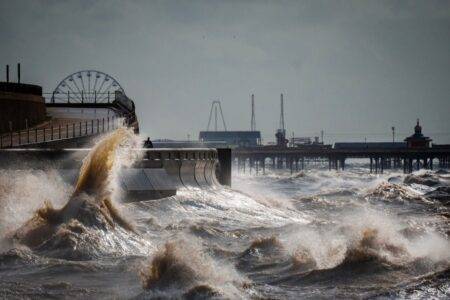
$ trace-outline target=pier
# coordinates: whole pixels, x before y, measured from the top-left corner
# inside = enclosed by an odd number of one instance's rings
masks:
[[[335,143],[334,147],[320,143],[288,147],[284,129],[278,130],[276,135],[278,143],[274,146],[238,147],[233,150],[233,159],[238,171],[245,171],[246,165],[250,167],[250,173],[254,168],[257,173],[261,170],[265,172],[267,160],[273,169],[290,169],[290,172],[304,170],[307,163],[314,162],[328,163],[328,170],[345,170],[347,159],[369,159],[369,169],[371,173],[383,173],[385,169],[403,169],[403,173],[410,173],[421,168],[433,170],[436,161],[438,168],[450,168],[450,145],[435,145],[431,144],[432,139],[423,135],[419,119],[417,119],[413,134],[405,138],[403,142],[393,142],[351,143]],[[284,120],[282,108],[282,120]]]
[[[450,145],[442,147],[436,146],[431,148],[421,149],[338,149],[331,148],[305,149],[292,147],[288,148],[272,147],[266,146],[247,148],[234,148],[232,154],[234,163],[238,170],[245,172],[246,165],[251,170],[258,172],[265,172],[266,167],[270,167],[273,169],[289,169],[291,172],[296,171],[304,170],[308,163],[316,162],[327,163],[329,170],[345,170],[346,164],[346,160],[354,158],[364,158],[369,160],[369,171],[375,173],[382,173],[386,169],[403,169],[403,173],[410,173],[415,170],[423,168],[432,170],[437,167],[440,168],[450,168]]]

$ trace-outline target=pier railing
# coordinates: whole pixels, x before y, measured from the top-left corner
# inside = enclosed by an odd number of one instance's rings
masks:
[[[124,124],[124,118],[110,117],[99,119],[94,119],[76,122],[60,124],[54,126],[53,124],[40,128],[36,127],[22,130],[12,131],[0,135],[0,148],[10,148],[45,143],[55,141],[59,141],[95,135],[111,131]]]

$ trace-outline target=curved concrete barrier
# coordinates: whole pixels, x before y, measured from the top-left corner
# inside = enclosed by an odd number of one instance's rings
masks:
[[[179,188],[184,187],[184,185],[182,181],[181,180],[180,174],[181,162],[180,160],[164,160],[162,163],[163,168],[172,179],[176,187]]]
[[[223,179],[231,174],[231,165],[226,165],[226,161],[231,162],[231,154],[230,150],[221,157],[216,149],[136,149],[136,151],[146,151],[146,155],[131,168],[126,168],[122,170],[118,180],[126,196],[123,201],[142,201],[167,197],[175,194],[179,188],[190,187],[199,187],[214,186],[222,184],[229,184],[232,180]],[[12,150],[0,150],[0,168],[33,169],[59,169],[63,179],[71,184],[75,184],[83,158],[89,153],[89,149],[62,149],[57,150],[47,149],[16,149]],[[219,169],[219,161],[223,162]],[[224,156],[227,160],[223,163]]]
[[[196,161],[194,160],[183,160],[180,169],[180,178],[185,187],[199,187],[199,185],[195,177]]]
[[[214,185],[220,185],[220,182],[218,180],[217,173],[219,166],[219,162],[215,161],[214,161],[212,165],[211,171],[212,175],[213,186]]]
[[[215,176],[215,170],[214,172],[215,166],[215,165],[214,161],[207,161],[204,172],[206,181],[207,181],[208,185],[212,186],[216,185],[216,181],[214,180]]]
[[[196,162],[195,175],[196,180],[200,187],[204,187],[209,185],[205,177],[205,170],[207,165],[207,161],[205,160],[201,160]]]
[[[176,181],[167,173],[165,169],[142,169],[153,189],[151,192],[146,192],[144,198],[149,199],[158,199],[174,195],[176,195],[177,187]]]

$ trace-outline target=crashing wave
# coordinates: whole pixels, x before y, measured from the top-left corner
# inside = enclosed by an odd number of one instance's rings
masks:
[[[415,175],[416,174],[411,174],[405,177],[404,182],[404,183],[409,185],[414,184],[418,184],[427,186],[431,187],[436,186],[440,184],[440,180],[437,178],[431,173],[427,173]]]
[[[317,264],[311,252],[308,248],[299,246],[292,255],[292,260],[293,268],[303,270],[317,269]]]
[[[43,250],[64,253],[70,257],[83,259],[90,256],[94,247],[107,249],[113,251],[110,245],[101,245],[110,243],[111,239],[107,241],[102,240],[103,232],[107,232],[119,227],[130,236],[136,236],[134,226],[122,217],[118,209],[113,203],[112,198],[115,191],[114,177],[120,167],[125,164],[119,155],[120,148],[130,143],[134,136],[130,130],[120,128],[99,141],[84,160],[74,192],[67,203],[60,209],[53,208],[50,202],[45,202],[43,207],[37,210],[34,216],[8,237],[14,241],[37,250]],[[121,248],[120,241],[112,242],[117,248]]]
[[[357,243],[348,249],[343,263],[351,263],[372,260],[377,260],[393,264],[401,264],[409,259],[409,255],[405,246],[400,243],[384,239],[379,235],[379,231],[374,228],[367,228],[362,233],[361,237]]]
[[[375,188],[368,191],[365,196],[369,198],[373,197],[380,198],[384,200],[395,200],[403,202],[405,200],[411,200],[424,201],[423,197],[413,192],[398,184],[391,183],[387,182],[383,182]]]
[[[192,297],[199,295],[231,297],[239,295],[239,288],[244,287],[244,282],[236,272],[225,265],[221,265],[203,251],[201,246],[185,239],[181,239],[165,243],[166,244],[154,254],[148,264],[143,267],[140,273],[143,287],[147,290],[155,292],[168,291],[174,291],[183,293],[186,297]],[[181,295],[173,295],[170,297],[178,297]]]
[[[440,201],[442,204],[449,205],[450,203],[450,187],[448,186],[444,186],[442,187],[438,187],[436,190],[426,193],[425,196],[432,199]]]
[[[242,254],[243,257],[248,256],[263,256],[274,255],[284,251],[283,245],[282,244],[277,237],[273,236],[272,237],[260,238],[253,240],[251,244]]]
[[[322,245],[327,248],[325,252],[321,253],[315,253],[313,249],[301,245],[291,254],[292,260],[292,270],[301,272],[302,276],[312,277],[325,276],[325,274],[333,274],[347,268],[353,268],[364,265],[373,267],[387,265],[400,266],[407,262],[409,258],[406,248],[400,243],[398,244],[394,242],[385,240],[381,238],[377,230],[372,228],[367,228],[361,232],[356,240],[352,241],[348,240],[346,244],[328,245]]]

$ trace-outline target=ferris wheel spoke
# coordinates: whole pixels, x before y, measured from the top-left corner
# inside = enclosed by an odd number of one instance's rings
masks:
[[[81,102],[85,101],[84,100],[84,94],[80,88],[79,87],[77,83],[76,84],[76,79],[72,79],[74,80],[72,81],[74,85],[77,89],[78,93],[79,93],[81,98]]]
[[[92,77],[93,75],[90,71],[89,75],[90,73],[89,80],[89,88],[90,98],[91,102],[95,102],[95,94],[94,96],[95,90],[93,86]]]
[[[100,78],[100,75],[97,73],[95,77],[95,80],[93,88],[94,92],[94,100],[97,101],[97,95],[95,94],[97,94],[96,90],[97,91],[96,87],[97,87],[98,78]]]
[[[91,86],[91,76],[90,72],[87,73],[88,79],[88,87],[89,101],[92,102]]]
[[[94,83],[94,87],[93,88],[95,92],[96,89],[96,85],[97,87],[98,78],[101,76],[97,74],[96,74]]]
[[[107,80],[107,75],[103,77],[103,80],[100,86],[97,91],[97,93],[101,98],[101,91],[104,85],[104,84]]]
[[[92,96],[91,98],[95,103],[96,99],[96,89],[95,84],[96,86],[97,79],[96,75],[91,74],[91,76],[95,76],[95,79],[92,79],[93,82],[91,86],[91,96]]]
[[[107,100],[109,95],[111,94],[108,94],[109,91],[114,82],[114,81],[115,80],[111,79],[112,80],[108,87],[104,90],[104,97],[101,98],[102,101]]]
[[[108,99],[108,92],[113,82],[113,79],[109,78],[108,81],[111,80],[112,80],[110,84],[108,85],[103,89],[99,89],[99,93],[101,96],[100,101],[102,102]]]
[[[83,94],[87,94],[85,93],[86,91],[83,78],[82,72],[80,72],[78,76],[79,80],[80,79],[82,87],[83,93]],[[87,97],[86,99],[88,99]]]
[[[62,101],[60,102],[65,102],[65,95],[71,92],[73,93],[75,97],[77,97],[76,93],[73,90],[70,84],[70,80],[69,82],[65,81],[62,81],[55,90],[53,94],[54,95],[62,95],[54,98],[60,100]]]
[[[73,94],[75,99],[79,100],[77,101],[80,102],[81,102],[81,98],[79,93],[75,92],[71,86],[71,85],[66,83],[66,85],[70,90]]]

